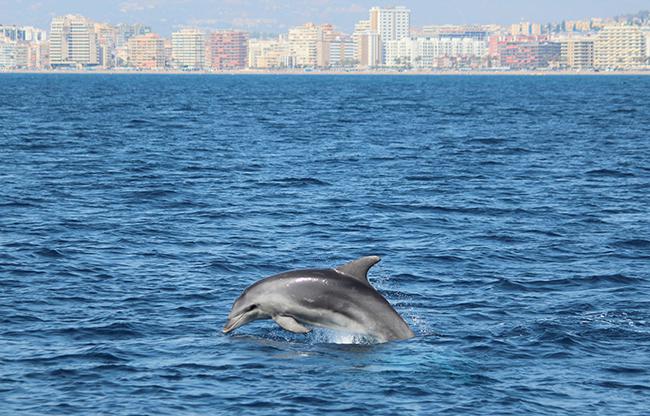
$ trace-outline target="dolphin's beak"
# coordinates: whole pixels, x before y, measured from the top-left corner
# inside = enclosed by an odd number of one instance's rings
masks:
[[[230,318],[226,324],[223,329],[223,333],[226,334],[232,331],[237,328],[243,324],[243,319],[244,315],[243,314],[238,316]]]

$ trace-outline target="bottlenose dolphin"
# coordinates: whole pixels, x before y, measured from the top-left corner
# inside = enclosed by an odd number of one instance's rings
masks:
[[[381,260],[376,256],[364,257],[333,269],[315,269],[291,271],[268,277],[259,281],[246,289],[233,305],[223,332],[228,333],[249,322],[262,319],[272,319],[285,330],[296,333],[307,333],[311,331],[307,326],[328,328],[351,333],[370,336],[379,342],[412,338],[415,334],[384,297],[371,286],[367,278],[368,270]]]

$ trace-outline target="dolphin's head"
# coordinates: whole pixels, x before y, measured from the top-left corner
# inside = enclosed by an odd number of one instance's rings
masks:
[[[223,333],[228,333],[252,321],[265,318],[269,315],[262,311],[261,305],[256,301],[260,300],[254,294],[247,290],[234,302],[226,324],[223,329]]]

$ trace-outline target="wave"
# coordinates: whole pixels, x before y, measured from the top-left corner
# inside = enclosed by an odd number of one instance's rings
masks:
[[[511,291],[532,292],[540,292],[570,289],[586,289],[608,287],[617,287],[624,286],[635,285],[645,282],[640,278],[632,277],[621,274],[613,274],[609,275],[577,276],[573,278],[566,278],[542,280],[512,280],[503,278],[492,284],[503,290]]]
[[[638,249],[650,249],[650,240],[642,239],[630,239],[628,240],[622,240],[611,243],[612,246],[623,248]]]
[[[636,176],[632,173],[609,169],[596,169],[585,172],[589,176],[608,177],[622,178],[627,177],[632,177]]]

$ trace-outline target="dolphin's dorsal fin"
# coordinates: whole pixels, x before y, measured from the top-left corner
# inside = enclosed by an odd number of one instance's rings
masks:
[[[370,268],[379,262],[381,258],[377,256],[366,256],[368,257],[363,257],[335,268],[339,272],[346,275],[354,278],[364,283],[369,284],[367,277],[368,272]]]

